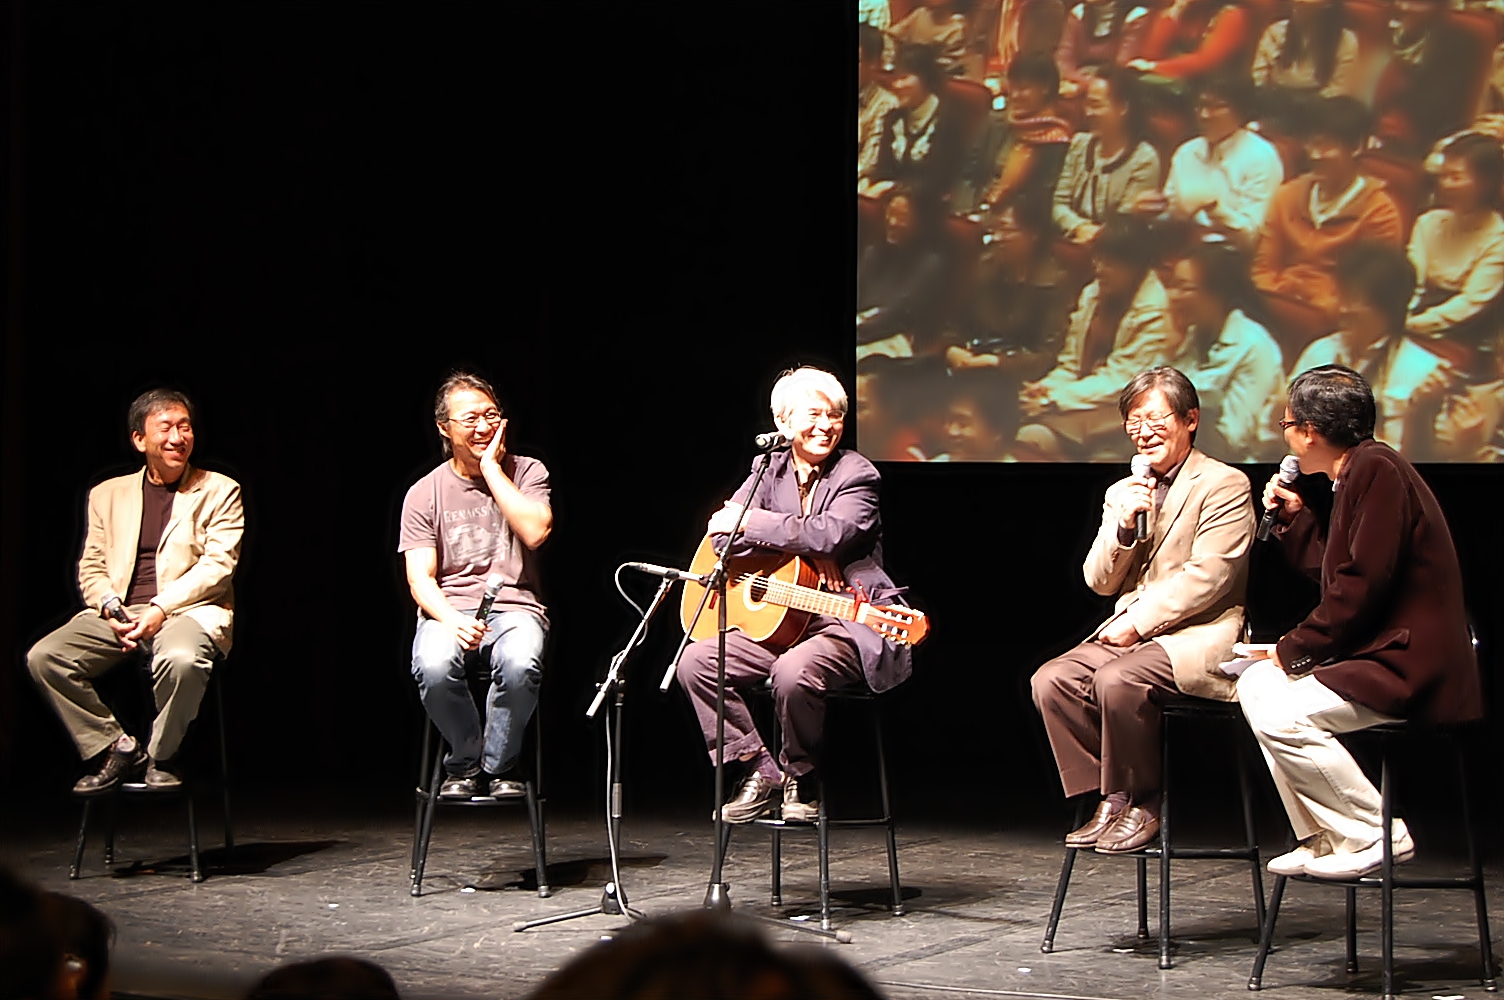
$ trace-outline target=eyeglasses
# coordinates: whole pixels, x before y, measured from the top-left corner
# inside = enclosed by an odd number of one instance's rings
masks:
[[[459,424],[467,430],[474,430],[483,419],[490,426],[497,426],[502,418],[501,412],[494,408],[478,414],[473,413],[458,417],[451,417],[450,421]]]
[[[1143,428],[1152,433],[1162,433],[1167,429],[1169,420],[1174,415],[1169,413],[1156,416],[1148,415],[1141,417],[1136,416],[1128,418],[1124,424],[1125,432],[1131,436],[1138,435]]]
[[[1299,425],[1299,421],[1292,419],[1280,419],[1278,423],[1282,431]]]

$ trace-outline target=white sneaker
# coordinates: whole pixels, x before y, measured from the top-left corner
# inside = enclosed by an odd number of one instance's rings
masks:
[[[1331,847],[1326,831],[1322,831],[1304,840],[1293,850],[1270,860],[1266,867],[1269,872],[1277,876],[1291,876],[1305,873],[1307,863],[1315,859],[1331,854]]]
[[[1305,864],[1305,873],[1315,878],[1342,880],[1355,879],[1379,870],[1382,866],[1383,844],[1379,841],[1365,849],[1355,852],[1335,852],[1322,857],[1314,858]],[[1393,861],[1397,865],[1412,860],[1415,854],[1415,845],[1406,828],[1396,820],[1397,828],[1392,847]]]

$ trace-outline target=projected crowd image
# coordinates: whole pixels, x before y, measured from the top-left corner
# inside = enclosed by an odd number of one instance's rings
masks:
[[[1202,402],[1197,447],[1227,462],[1279,461],[1287,380],[1308,368],[1337,362],[1359,371],[1375,387],[1380,438],[1418,462],[1499,462],[1504,453],[1504,0],[1455,6],[1443,0],[1094,0],[858,0],[856,423],[858,447],[871,459],[895,461],[1125,461],[1133,451],[1118,410],[1118,393],[1136,372],[1170,364],[1190,377]]]

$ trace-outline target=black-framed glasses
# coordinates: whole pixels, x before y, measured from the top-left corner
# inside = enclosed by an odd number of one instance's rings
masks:
[[[1282,431],[1299,425],[1299,421],[1292,419],[1280,419],[1278,423]]]
[[[450,417],[451,421],[459,424],[467,430],[474,430],[483,419],[490,426],[497,426],[502,418],[501,412],[496,409],[491,409],[482,413],[476,414],[467,414],[462,417]]]

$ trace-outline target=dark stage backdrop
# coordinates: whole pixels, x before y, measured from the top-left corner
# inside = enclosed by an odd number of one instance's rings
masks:
[[[544,559],[554,627],[544,694],[550,799],[598,809],[601,733],[581,717],[594,683],[634,622],[609,580],[622,559],[685,564],[710,513],[746,473],[752,433],[768,427],[767,394],[778,371],[797,362],[829,366],[851,384],[854,219],[849,212],[852,12],[823,1],[750,22],[744,4],[13,5],[6,29],[12,69],[4,484],[0,736],[5,784],[39,802],[61,802],[77,768],[70,745],[23,675],[23,650],[78,606],[73,576],[88,486],[133,467],[122,416],[135,393],[164,382],[187,390],[202,406],[195,457],[244,484],[249,525],[237,588],[237,644],[226,671],[237,783],[315,800],[345,793],[405,808],[421,718],[407,664],[413,614],[395,551],[397,512],[405,487],[439,460],[430,394],[450,366],[473,363],[494,378],[513,421],[508,443],[552,468],[557,528]],[[1078,570],[1112,467],[893,467],[885,469],[888,560],[935,622],[914,678],[892,698],[890,737],[900,816],[998,819],[1059,801],[1059,787],[1027,694],[1027,677],[1042,659],[1074,642],[1103,612]],[[656,691],[678,631],[668,613],[629,672],[628,809],[710,809],[710,773],[683,695]],[[1454,467],[1429,471],[1459,539],[1475,611],[1491,647],[1500,595],[1499,469]],[[1276,631],[1299,614],[1311,594],[1260,552],[1261,627]],[[865,745],[840,718],[831,721],[845,759]]]

